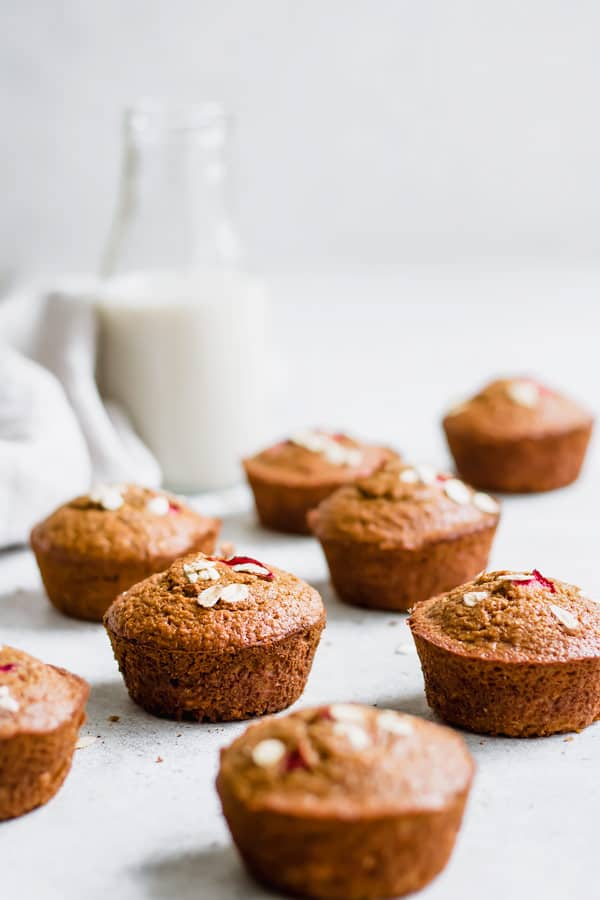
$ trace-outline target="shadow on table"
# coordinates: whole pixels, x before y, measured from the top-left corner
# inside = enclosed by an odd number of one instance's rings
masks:
[[[257,884],[247,876],[234,849],[230,847],[208,847],[197,852],[177,854],[152,861],[141,867],[136,874],[144,881],[146,896],[155,900],[170,900],[175,897],[179,900],[198,900],[198,898],[223,898],[223,900],[261,900],[282,896],[268,891]]]
[[[0,627],[5,628],[13,627],[18,628],[24,627],[43,630],[55,629],[64,630],[81,630],[82,628],[97,629],[96,623],[90,623],[70,618],[59,613],[50,603],[42,590],[30,590],[21,588],[0,595]]]

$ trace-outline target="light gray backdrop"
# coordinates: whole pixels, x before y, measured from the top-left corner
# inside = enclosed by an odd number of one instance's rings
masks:
[[[595,0],[427,0],[176,0],[4,0],[0,13],[0,93],[2,138],[0,148],[0,270],[84,269],[95,264],[111,213],[119,161],[119,109],[129,99],[149,94],[188,99],[220,98],[239,115],[241,217],[246,239],[258,263],[273,269],[482,258],[592,259],[600,247],[600,52],[600,4]]]

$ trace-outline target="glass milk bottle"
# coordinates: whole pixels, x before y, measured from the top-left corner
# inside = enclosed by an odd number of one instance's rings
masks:
[[[242,267],[240,248],[229,210],[230,174],[230,121],[218,105],[171,108],[146,103],[126,112],[124,123],[124,157],[119,201],[102,265],[103,280],[98,301],[100,328],[99,378],[103,395],[120,403],[130,415],[136,429],[161,464],[165,484],[174,490],[190,493],[228,486],[240,480],[240,457],[259,446],[264,436],[268,378],[267,301],[262,283]]]

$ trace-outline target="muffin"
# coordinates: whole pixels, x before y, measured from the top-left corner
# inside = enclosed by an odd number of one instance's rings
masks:
[[[80,727],[85,720],[85,706],[90,688],[83,679],[63,669],[45,664],[22,651],[6,646],[0,646],[0,821],[19,816],[45,803],[59,790],[69,771]]]
[[[120,669],[132,699],[148,711],[162,717],[203,721],[224,721],[248,718],[282,710],[302,694],[325,621],[325,611],[319,593],[295,576],[248,557],[238,556],[226,560],[195,554],[176,561],[165,573],[153,575],[117,598],[103,619]]]
[[[460,735],[448,729],[409,715],[352,704],[334,704],[328,707],[302,710],[278,719],[270,718],[252,726],[222,752],[217,788],[232,837],[249,871],[260,881],[296,896],[350,900],[364,900],[403,895],[423,887],[445,867],[454,845],[474,773],[474,764]]]
[[[259,521],[266,528],[289,533],[308,534],[307,513],[338,488],[372,472],[396,453],[386,448],[362,444],[344,434],[331,434],[315,430],[304,432],[265,450],[243,462],[248,481],[253,492]]]
[[[511,493],[547,491],[568,485],[578,477],[592,431],[593,417],[572,401],[532,379],[520,378],[495,380],[469,401],[448,412],[442,421],[446,436],[458,472],[463,478],[479,488]]]
[[[327,560],[333,585],[342,600],[359,606],[405,611],[418,601],[451,588],[471,578],[485,567],[499,518],[499,504],[491,496],[474,490],[459,480],[426,465],[410,466],[398,460],[390,462],[376,472],[340,489],[310,513],[309,520],[313,531],[321,543]]]
[[[434,711],[448,722],[476,732],[521,737],[549,735],[556,732],[579,731],[600,717],[600,604],[585,595],[576,586],[542,576],[538,570],[520,573],[504,571],[484,573],[473,581],[450,592],[424,601],[415,606],[409,621],[423,670],[427,700]]]
[[[118,594],[150,575],[163,570],[175,559],[193,551],[213,552],[220,527],[220,521],[200,515],[173,496],[135,485],[104,485],[97,488],[88,495],[78,497],[60,508],[32,530],[31,543],[48,597],[53,605],[62,612],[72,617],[100,622],[105,611]]]

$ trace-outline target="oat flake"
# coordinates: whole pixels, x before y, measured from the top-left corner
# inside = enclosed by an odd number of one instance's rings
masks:
[[[246,599],[249,595],[249,591],[247,585],[234,583],[224,586],[216,585],[206,589],[200,593],[197,599],[197,604],[205,608],[212,608],[221,600],[228,602],[240,602]]]
[[[261,767],[269,767],[278,763],[285,755],[287,751],[286,745],[281,741],[277,739],[267,739],[258,743],[252,750],[252,759],[255,764]]]
[[[94,736],[89,735],[87,736],[80,736],[77,741],[75,745],[75,749],[84,749],[90,746],[96,742],[97,738]]]
[[[2,685],[0,688],[0,711],[3,711],[11,713],[15,713],[19,711],[20,707],[19,703],[12,695],[8,686]]]
[[[371,738],[364,728],[351,722],[341,721],[336,721],[333,726],[334,732],[346,738],[354,750],[360,751],[368,748],[371,743]]]
[[[190,584],[194,584],[198,581],[219,580],[220,574],[213,560],[198,559],[190,563],[184,563],[183,570]]]
[[[329,706],[329,713],[333,719],[339,722],[363,723],[365,719],[365,715],[364,711],[360,706],[351,704],[338,703]]]
[[[536,406],[539,400],[540,393],[538,388],[533,382],[525,381],[513,381],[506,388],[508,395],[512,402],[523,407],[532,408]]]
[[[241,563],[231,566],[231,569],[236,572],[266,576],[271,574],[267,568],[258,564],[252,563]]]
[[[414,468],[407,468],[402,470],[399,474],[399,480],[404,483],[411,484],[416,484],[419,480],[419,476]]]
[[[391,710],[384,710],[379,715],[377,719],[378,727],[383,730],[399,736],[408,736],[412,734],[414,730],[411,721],[405,716]]]
[[[463,596],[463,603],[468,607],[474,607],[478,603],[486,599],[489,595],[489,591],[472,591],[466,592]]]
[[[170,507],[168,498],[163,495],[158,495],[148,500],[146,504],[146,510],[153,515],[162,516],[167,515]]]
[[[568,633],[575,633],[579,631],[580,627],[579,619],[569,611],[559,606],[551,604],[550,608],[553,614],[560,623],[564,626]]]
[[[473,505],[483,512],[493,514],[498,512],[499,508],[499,503],[494,498],[487,494],[482,492],[475,492],[472,498]]]
[[[467,504],[471,498],[471,493],[468,487],[459,479],[451,478],[444,483],[444,490],[448,498],[461,505]]]
[[[98,505],[103,509],[109,511],[113,511],[119,509],[124,503],[124,499],[121,492],[121,488],[117,485],[98,485],[89,495],[89,499],[94,503]]]

